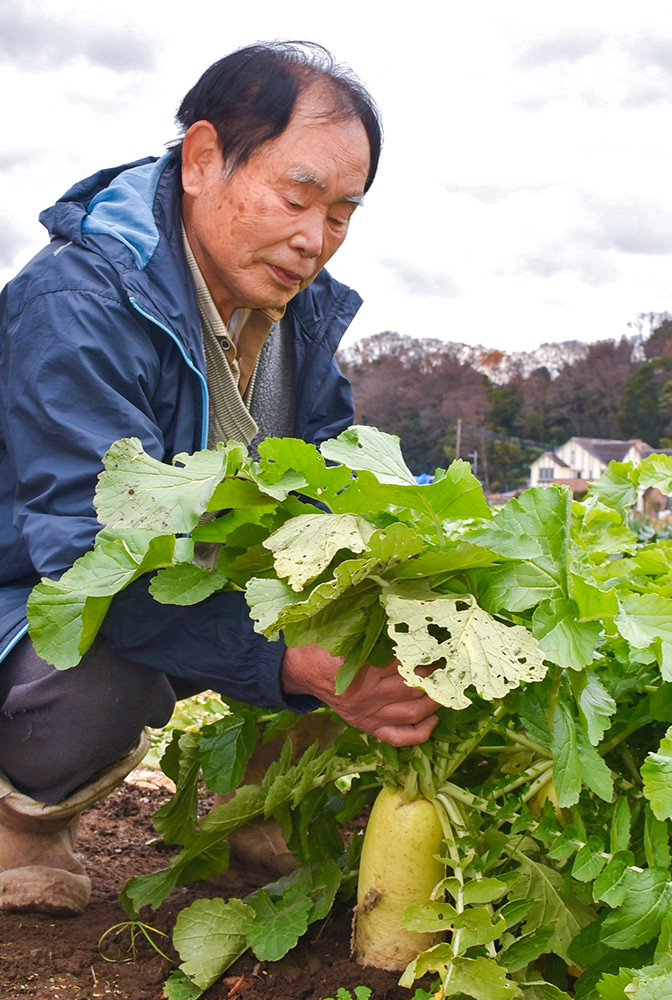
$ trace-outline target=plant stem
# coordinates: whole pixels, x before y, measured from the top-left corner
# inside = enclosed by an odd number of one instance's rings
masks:
[[[420,495],[425,509],[429,515],[436,531],[439,549],[445,548],[446,544],[446,539],[442,522],[431,505],[426,500],[421,491]]]
[[[633,760],[631,752],[626,746],[621,749],[621,757],[627,769],[631,774],[634,784],[640,788],[642,785],[642,780],[641,775],[637,766]]]
[[[538,755],[551,758],[550,750],[521,733],[504,727],[497,726],[493,728],[511,742],[530,750]]]
[[[475,796],[467,790],[447,781],[442,783],[436,797],[447,795],[466,806],[482,813],[489,813],[489,802],[502,798],[511,792],[531,781],[530,790],[522,797],[525,802],[546,782],[553,767],[552,759],[545,759],[532,765],[524,772],[505,785],[493,791],[487,798]]]
[[[454,800],[460,802],[467,807],[483,813],[487,812],[488,805],[487,800],[477,797],[467,790],[450,782],[444,782],[438,790],[435,797],[445,805],[444,797],[449,797]]]
[[[642,722],[632,724],[623,729],[620,733],[614,736],[609,740],[602,743],[599,748],[599,753],[603,757],[614,749],[635,732],[649,724],[650,720],[647,719]]]
[[[480,743],[484,737],[507,713],[507,707],[500,701],[493,703],[494,710],[492,716],[485,718],[480,726],[473,735],[459,745],[452,754],[447,757],[437,768],[438,783],[442,783],[454,773]]]
[[[436,797],[435,803],[452,863],[453,873],[459,884],[457,892],[453,894],[455,911],[460,915],[464,910],[464,899],[463,895],[464,879],[461,855],[454,834],[454,826],[464,827],[464,821],[456,805],[449,796],[439,793]],[[458,956],[459,952],[462,929],[458,928],[453,931],[451,946],[453,958]],[[444,994],[454,972],[454,961],[451,959],[447,966],[443,982]]]
[[[527,802],[551,779],[553,771],[553,761],[545,760],[537,765],[537,772],[535,777],[526,793],[522,797],[523,802]],[[532,768],[527,774],[531,777]]]
[[[552,735],[554,728],[554,718],[559,696],[559,690],[562,677],[562,669],[556,666],[549,671],[552,681],[552,685],[549,699],[548,716],[548,723],[549,731]]]

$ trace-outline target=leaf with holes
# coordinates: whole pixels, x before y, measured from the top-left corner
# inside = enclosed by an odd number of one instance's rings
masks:
[[[273,553],[276,571],[279,577],[286,579],[292,589],[299,592],[328,567],[333,557],[341,550],[362,553],[375,529],[369,522],[360,517],[350,514],[336,514],[316,513],[296,516],[272,534],[263,544]]]
[[[465,692],[470,688],[486,699],[498,699],[525,681],[541,680],[546,673],[543,655],[534,638],[522,627],[505,625],[480,608],[471,595],[427,596],[424,600],[416,593],[389,590],[382,597],[388,616],[388,631],[394,643],[400,672],[410,686],[423,688],[437,703],[456,709],[464,708],[471,703]],[[424,665],[436,665],[431,674],[422,678],[415,669]]]

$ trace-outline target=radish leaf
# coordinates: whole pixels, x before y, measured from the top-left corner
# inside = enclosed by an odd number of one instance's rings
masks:
[[[246,934],[254,916],[252,908],[240,900],[234,899],[226,902],[220,898],[197,900],[178,914],[173,934],[173,942],[182,960],[180,970],[204,991],[216,981],[231,962],[247,949]]]
[[[521,626],[508,626],[496,620],[481,609],[471,595],[429,597],[424,599],[414,593],[391,590],[382,597],[388,616],[388,629],[400,662],[399,671],[410,686],[421,687],[435,700],[448,707],[464,709],[470,702],[465,690],[472,688],[484,699],[498,699],[524,681],[540,680],[547,674],[543,656],[531,634]],[[436,665],[428,676],[422,677],[416,671],[417,666],[434,665],[443,660],[443,665]]]

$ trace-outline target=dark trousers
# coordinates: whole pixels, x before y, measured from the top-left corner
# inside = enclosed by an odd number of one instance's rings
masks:
[[[122,758],[135,746],[144,726],[161,727],[170,719],[177,694],[168,678],[156,670],[131,662],[110,649],[104,640],[97,640],[77,667],[59,672],[36,655],[30,640],[26,635],[0,664],[0,768],[18,790],[40,801],[56,803],[89,781],[96,772]]]

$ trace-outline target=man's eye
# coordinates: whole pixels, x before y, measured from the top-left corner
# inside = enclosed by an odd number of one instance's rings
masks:
[[[294,210],[299,210],[303,208],[303,205],[291,199],[287,198],[286,203],[288,207]]]

